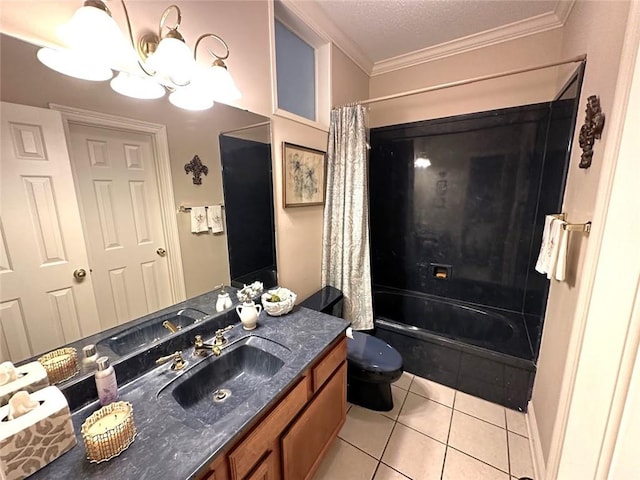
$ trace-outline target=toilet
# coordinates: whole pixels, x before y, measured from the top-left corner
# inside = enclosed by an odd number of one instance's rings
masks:
[[[402,358],[398,351],[382,340],[366,333],[353,331],[347,341],[348,345],[347,358],[347,400],[351,403],[373,410],[382,411],[389,411],[393,409],[393,402],[391,388],[391,384],[401,377],[403,364]]]
[[[351,403],[373,410],[382,411],[389,411],[393,409],[393,402],[391,390],[391,384],[402,376],[403,361],[399,352],[382,340],[369,334],[350,330],[347,336],[347,400]],[[341,291],[333,287],[327,286],[304,301],[301,306],[332,315],[342,317],[342,308],[343,296]]]

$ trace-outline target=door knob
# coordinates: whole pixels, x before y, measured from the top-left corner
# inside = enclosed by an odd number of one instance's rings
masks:
[[[162,257],[166,256],[166,250],[163,248],[161,247],[156,250],[156,252],[157,254]]]
[[[87,273],[85,269],[79,268],[81,269],[76,269],[73,273],[74,278],[75,278],[79,281],[81,281],[86,277]]]

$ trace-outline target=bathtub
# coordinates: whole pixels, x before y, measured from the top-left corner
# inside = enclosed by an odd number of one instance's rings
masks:
[[[525,316],[519,313],[494,309],[420,293],[378,287],[374,289],[375,335],[386,341],[400,352],[403,357],[405,371],[424,377],[510,408],[525,411],[531,394],[535,372],[535,364]]]

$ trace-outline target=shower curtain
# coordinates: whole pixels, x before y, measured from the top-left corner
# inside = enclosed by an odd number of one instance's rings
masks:
[[[331,121],[329,133],[326,202],[324,214],[322,273],[322,285],[329,285],[342,290],[344,297],[343,317],[351,322],[355,330],[373,329],[373,314],[370,267],[367,173],[367,158],[368,152],[366,118],[365,108],[361,105],[335,108],[331,113]]]

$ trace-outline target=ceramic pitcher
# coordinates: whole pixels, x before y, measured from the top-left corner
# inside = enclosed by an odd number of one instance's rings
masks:
[[[217,312],[221,312],[231,307],[232,306],[232,302],[229,293],[220,293],[217,298],[216,307],[215,307]]]
[[[258,316],[262,309],[262,305],[257,305],[253,301],[245,302],[240,306],[235,307],[238,314],[245,330],[252,330],[256,328]]]

